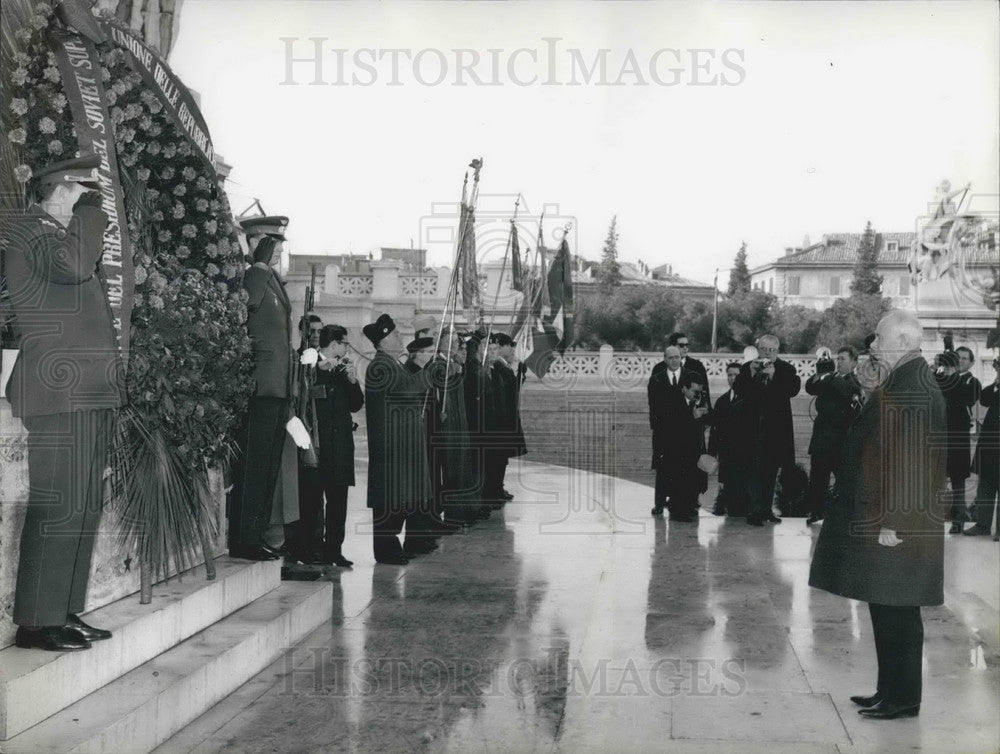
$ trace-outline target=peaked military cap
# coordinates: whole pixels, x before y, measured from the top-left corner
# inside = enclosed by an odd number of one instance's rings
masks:
[[[376,345],[389,334],[395,330],[396,326],[390,315],[382,313],[374,323],[369,323],[363,327],[363,334]]]
[[[262,235],[269,235],[284,239],[286,230],[289,220],[287,216],[271,216],[264,215],[260,216],[251,217],[240,220],[240,225],[247,236]]]
[[[95,189],[100,189],[100,180],[98,170],[102,160],[96,153],[91,154],[51,163],[34,171],[34,178],[41,183],[69,183],[74,182]]]

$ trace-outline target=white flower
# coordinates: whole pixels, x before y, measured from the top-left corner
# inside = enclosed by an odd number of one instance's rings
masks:
[[[65,150],[61,141],[56,139],[49,142],[47,146],[48,152],[54,155],[60,154]]]
[[[184,224],[181,231],[183,236],[189,238],[194,238],[197,234],[197,230],[195,226],[191,224]]]
[[[315,366],[318,362],[318,351],[314,348],[306,348],[302,353],[300,357],[300,363],[305,366]]]
[[[13,98],[10,104],[10,108],[16,115],[25,115],[28,111],[28,105],[27,100],[20,98]]]
[[[8,137],[9,141],[16,144],[24,144],[26,140],[26,131],[22,128],[16,128],[9,132]]]
[[[23,86],[26,82],[28,77],[27,70],[21,67],[16,68],[12,74],[12,82],[17,86]]]
[[[164,303],[162,298],[154,294],[149,296],[149,304],[155,309],[162,310],[164,307]]]
[[[43,117],[38,121],[39,131],[44,134],[54,134],[56,130],[56,123],[49,117]]]
[[[136,285],[141,285],[145,282],[147,278],[147,274],[145,268],[139,265],[134,268],[135,282]]]
[[[214,264],[210,263],[205,267],[205,274],[210,277],[214,277],[219,275],[220,271],[218,267]]]
[[[186,245],[181,245],[175,250],[175,254],[178,259],[187,259],[190,255],[190,248]]]
[[[14,168],[14,176],[19,183],[26,183],[32,177],[32,172],[29,166],[22,164]]]

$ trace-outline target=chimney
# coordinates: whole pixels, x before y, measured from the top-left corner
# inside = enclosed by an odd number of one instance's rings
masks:
[[[785,256],[791,255],[795,250],[793,247],[785,247]]]

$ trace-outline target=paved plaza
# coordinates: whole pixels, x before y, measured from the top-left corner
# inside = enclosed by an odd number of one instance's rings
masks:
[[[877,722],[861,718],[847,696],[875,691],[875,658],[867,607],[808,587],[809,555],[816,536],[799,518],[761,529],[702,511],[697,523],[677,523],[649,518],[650,489],[633,482],[525,461],[507,475],[517,500],[468,533],[446,537],[437,553],[419,558],[405,568],[373,564],[362,487],[352,490],[348,555],[357,561],[352,571],[329,569],[319,572],[335,586],[330,620],[263,672],[164,744],[159,751],[542,752],[990,752],[1000,745],[1000,650],[998,642],[998,546],[988,538],[948,538],[945,606],[926,610],[923,710],[917,719]]]

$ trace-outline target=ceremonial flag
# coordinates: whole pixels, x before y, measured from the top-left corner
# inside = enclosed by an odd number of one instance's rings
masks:
[[[528,340],[531,350],[523,360],[526,366],[540,379],[546,374],[556,357],[556,348],[559,342],[559,336],[551,325],[543,323],[540,319],[535,319],[536,328],[525,328],[526,332],[531,332]]]
[[[556,313],[549,320],[559,338],[557,349],[561,356],[564,352],[573,339],[573,322],[574,312],[572,274],[572,261],[567,241],[564,237],[547,277],[547,287],[552,311]]]
[[[474,307],[481,308],[481,300],[476,255],[475,222],[475,211],[463,201],[461,208],[460,223],[460,258],[459,262],[462,276],[462,292],[463,306],[467,309]]]
[[[515,223],[512,219],[510,232],[511,234],[511,288],[516,291],[525,291],[524,285],[522,265],[520,255],[518,235]]]
[[[548,316],[549,312],[547,310],[550,305],[548,285],[547,284],[548,277],[546,252],[543,233],[542,218],[540,219],[537,246],[537,251],[540,258],[540,283],[539,294],[537,304],[538,310]]]

